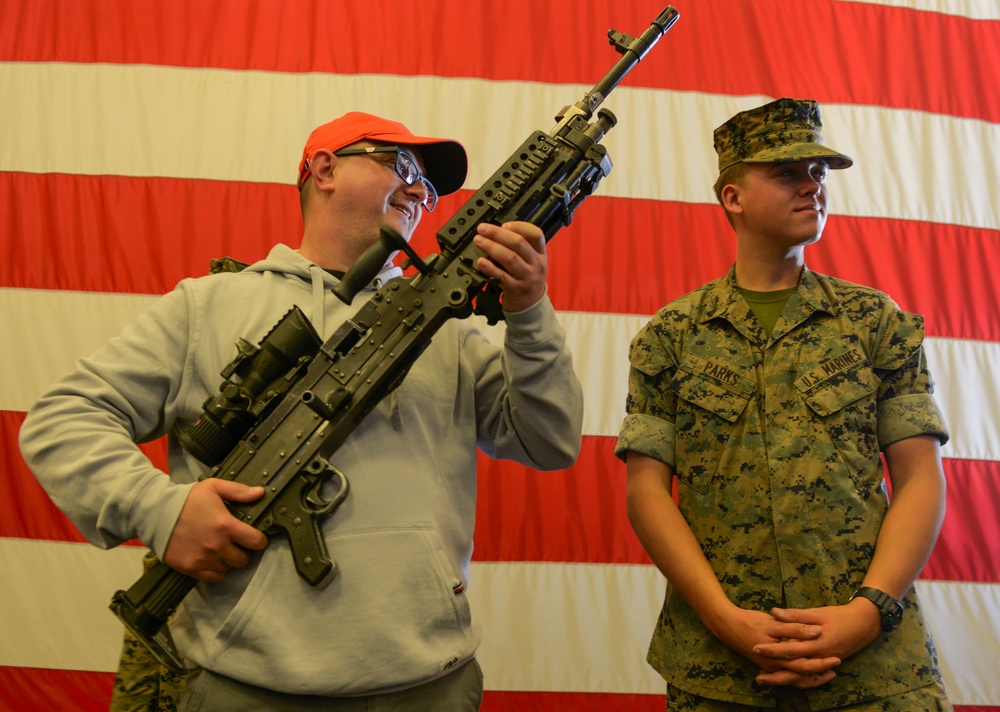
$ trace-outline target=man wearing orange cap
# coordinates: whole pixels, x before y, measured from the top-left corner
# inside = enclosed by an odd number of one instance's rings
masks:
[[[299,250],[277,244],[265,259],[240,271],[187,280],[40,398],[25,420],[20,441],[27,462],[55,501],[91,542],[106,549],[137,537],[170,566],[201,581],[170,622],[171,635],[190,668],[180,710],[476,710],[484,683],[474,657],[481,636],[466,600],[476,500],[476,449],[540,469],[568,468],[580,450],[583,400],[562,330],[546,293],[545,241],[539,228],[525,223],[480,226],[477,243],[489,256],[478,267],[502,287],[506,324],[503,347],[491,344],[471,321],[446,321],[403,381],[361,423],[330,460],[350,481],[350,495],[321,528],[339,572],[327,587],[311,587],[297,576],[286,537],[272,539],[232,516],[223,503],[256,501],[264,490],[217,478],[201,479],[209,470],[180,447],[175,434],[191,427],[214,392],[239,337],[256,344],[294,304],[301,308],[324,341],[400,269],[389,262],[348,307],[332,294],[344,273],[377,239],[384,223],[409,240],[423,212],[463,185],[468,164],[463,146],[451,140],[417,136],[398,123],[356,111],[317,128],[307,141],[297,172],[305,227]],[[132,444],[167,435],[172,472],[164,477]]]
[[[923,318],[900,310],[886,294],[807,270],[803,249],[820,239],[827,219],[828,170],[850,168],[852,159],[823,145],[819,107],[814,101],[782,99],[736,115],[714,132],[720,172],[715,191],[737,235],[736,263],[727,275],[663,307],[633,340],[627,411],[615,452],[627,462],[627,502],[630,521],[651,558],[668,580],[668,592],[647,658],[667,682],[668,710],[716,711],[849,709],[858,712],[950,709],[913,583],[935,543],[944,513],[944,482],[939,448],[948,438],[923,353]],[[884,453],[893,486],[890,507],[879,453]],[[676,505],[670,494],[674,480],[679,491]]]

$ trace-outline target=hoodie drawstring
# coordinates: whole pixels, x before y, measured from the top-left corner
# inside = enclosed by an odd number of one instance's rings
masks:
[[[326,317],[325,298],[324,271],[317,264],[309,264],[309,270],[311,281],[311,293],[313,305],[311,310],[313,315],[313,326],[325,341],[326,337]]]

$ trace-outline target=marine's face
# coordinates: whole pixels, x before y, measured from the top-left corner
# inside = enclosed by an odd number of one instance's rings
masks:
[[[809,244],[820,240],[827,218],[828,198],[826,181],[829,169],[826,161],[819,159],[806,159],[789,163],[751,164],[739,192],[739,203],[746,229],[761,237],[777,241],[787,247]]]

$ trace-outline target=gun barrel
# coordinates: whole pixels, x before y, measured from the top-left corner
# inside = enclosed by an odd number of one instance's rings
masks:
[[[679,11],[672,6],[667,6],[643,33],[622,50],[623,56],[605,76],[584,98],[578,105],[586,111],[588,118],[612,91],[673,25],[679,18]]]

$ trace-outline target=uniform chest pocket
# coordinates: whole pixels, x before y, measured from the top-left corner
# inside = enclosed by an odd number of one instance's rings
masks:
[[[795,381],[795,386],[810,409],[821,417],[826,417],[834,414],[874,393],[878,389],[879,382],[867,360],[858,356],[856,349],[829,360]]]
[[[733,424],[741,415],[752,398],[756,389],[755,381],[720,363],[708,360],[689,352],[684,358],[669,386],[683,400],[710,412]]]
[[[795,381],[795,386],[809,409],[818,416],[813,425],[817,430],[813,434],[817,442],[828,440],[836,449],[847,472],[859,489],[870,489],[878,483],[880,469],[876,466],[879,449],[877,438],[877,395],[879,381],[866,357],[857,354],[855,349],[827,361]]]

